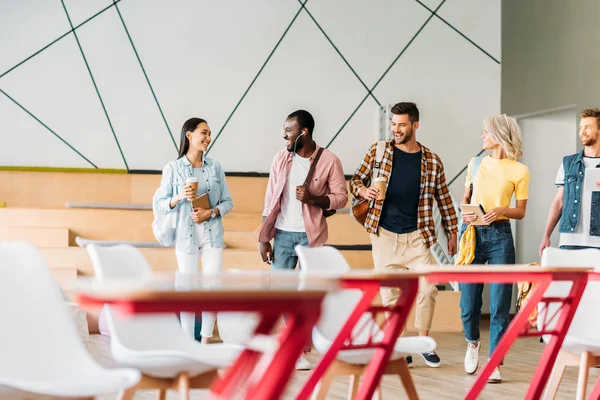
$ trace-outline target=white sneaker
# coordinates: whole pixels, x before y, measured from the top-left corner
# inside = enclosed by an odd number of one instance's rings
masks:
[[[297,361],[295,366],[296,370],[310,370],[312,367],[311,363],[308,360],[304,354],[300,356],[300,357]]]
[[[464,361],[464,366],[466,373],[470,374],[474,374],[478,369],[479,357],[480,342],[475,343],[468,343],[467,349]]]
[[[502,379],[500,374],[500,370],[499,367],[495,367],[495,368],[492,373],[488,379],[488,383],[501,383]]]

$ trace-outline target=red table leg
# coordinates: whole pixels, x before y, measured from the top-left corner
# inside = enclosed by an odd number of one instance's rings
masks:
[[[587,284],[587,274],[579,274],[578,279],[575,278],[568,297],[565,301],[563,309],[554,329],[554,333],[549,342],[545,347],[532,380],[527,394],[525,399],[539,399],[548,380],[565,337],[567,333],[580,301]]]
[[[361,288],[363,293],[362,297],[345,323],[327,351],[321,358],[313,370],[313,371],[296,398],[296,400],[304,400],[308,399],[317,384],[344,345],[345,341],[350,337],[355,326],[360,318],[371,306],[372,302],[379,290],[379,282],[370,282]]]
[[[587,274],[577,274],[572,279],[573,283],[569,296],[563,299],[564,305],[554,330],[550,332],[552,338],[542,354],[528,392],[525,399],[539,399],[549,376],[563,341],[587,283]],[[538,280],[530,299],[513,320],[484,368],[465,397],[466,400],[474,400],[479,396],[494,368],[498,366],[516,339],[528,328],[528,318],[542,299],[546,290],[552,281],[552,275],[547,278]]]
[[[305,312],[301,314],[293,315],[289,318],[286,317],[286,327],[281,337],[281,344],[278,350],[273,357],[267,371],[264,371],[263,375],[258,384],[249,390],[246,399],[271,399],[275,400],[281,397],[291,376],[295,370],[295,363],[305,347],[311,334],[313,326],[317,323],[319,315],[319,303],[313,312],[309,314],[310,310],[306,307]]]
[[[406,280],[401,287],[401,295],[396,304],[392,309],[391,314],[388,319],[383,338],[365,372],[363,377],[363,381],[355,398],[357,400],[367,400],[371,399],[380,382],[382,375],[386,368],[394,348],[395,344],[408,317],[412,305],[417,295],[419,283],[418,280]]]
[[[600,400],[600,378],[598,378],[593,388],[593,389],[588,398],[588,400]]]
[[[223,376],[212,384],[210,389],[211,397],[222,398],[230,398],[231,395],[244,384],[258,362],[262,354],[256,351],[249,349],[244,349],[233,364],[228,368]],[[264,335],[269,334],[272,330],[279,318],[279,315],[270,314],[266,315],[262,314],[260,323],[255,331],[255,335],[261,334]]]

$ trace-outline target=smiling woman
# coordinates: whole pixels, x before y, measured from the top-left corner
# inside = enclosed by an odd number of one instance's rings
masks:
[[[181,132],[180,149],[178,159],[164,166],[161,183],[154,198],[156,203],[154,208],[160,216],[155,215],[155,219],[175,212],[175,222],[176,252],[179,271],[184,274],[194,274],[198,272],[199,255],[201,250],[203,273],[219,273],[222,269],[224,238],[222,219],[234,206],[226,183],[225,174],[220,162],[204,156],[211,142],[211,130],[206,121],[200,118],[191,118],[184,123]],[[206,343],[213,334],[215,318],[212,314],[202,313],[202,340]],[[181,318],[182,327],[189,335],[194,336],[195,314],[182,313]],[[209,208],[202,208],[199,204],[207,204],[201,201],[195,202],[201,195],[208,198]]]

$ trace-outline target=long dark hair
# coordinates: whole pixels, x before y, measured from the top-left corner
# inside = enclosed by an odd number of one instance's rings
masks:
[[[187,131],[193,132],[197,128],[199,124],[207,122],[203,119],[194,117],[187,120],[183,125],[181,131],[178,159],[182,157],[186,154],[189,149],[189,141],[186,135]]]

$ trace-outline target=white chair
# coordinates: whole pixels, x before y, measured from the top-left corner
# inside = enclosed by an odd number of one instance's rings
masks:
[[[0,244],[0,318],[2,325],[0,332],[0,398],[74,397],[91,399],[95,396],[123,390],[136,384],[140,379],[139,371],[127,368],[105,369],[94,361],[79,336],[74,322],[64,302],[61,292],[44,261],[34,246],[25,242],[6,242]]]
[[[600,320],[597,309],[600,304],[600,282],[590,280],[587,285],[558,356],[544,394],[544,399],[554,399],[564,372],[567,366],[579,366],[579,372],[576,399],[585,399],[589,368],[600,365]],[[541,266],[586,267],[593,267],[595,272],[600,272],[600,250],[596,249],[574,250],[566,250],[555,248],[546,248],[542,255]],[[571,287],[571,282],[553,282],[546,291],[545,296],[550,297],[567,296]],[[542,326],[544,315],[543,309],[540,305],[538,309],[539,313],[537,322],[538,327]],[[548,315],[552,316],[559,305],[552,304],[548,311]],[[544,342],[549,339],[544,334]],[[550,324],[550,330],[554,324]]]
[[[119,364],[139,368],[143,374],[140,383],[122,394],[123,399],[132,399],[137,389],[159,389],[159,398],[164,398],[167,389],[179,390],[183,398],[188,399],[190,388],[208,388],[213,379],[217,376],[217,368],[225,367],[233,363],[243,348],[239,346],[224,344],[201,344],[184,333],[176,314],[139,315],[131,317],[121,317],[108,307],[107,318],[111,334],[111,350],[114,358]],[[116,278],[141,280],[153,276],[152,269],[137,248],[123,244],[105,247],[90,243],[86,248],[91,258],[96,275],[99,280]]]
[[[324,300],[321,317],[314,329],[312,337],[315,349],[321,353],[326,352],[362,296],[361,290],[355,289],[349,289],[329,293]],[[348,399],[352,399],[356,395],[360,378],[374,353],[375,349],[341,350],[320,383],[313,399],[325,399],[332,383],[336,376],[345,375],[350,375],[350,385]],[[436,349],[436,343],[431,337],[404,337],[398,339],[386,370],[383,374],[399,376],[410,399],[418,398],[416,390],[405,360],[405,356],[411,353],[425,353]],[[295,250],[299,258],[301,270],[310,273],[343,274],[351,270],[343,256],[337,249],[327,246],[315,248],[296,246]],[[353,334],[355,344],[366,343],[370,336],[369,331],[362,327],[370,327],[375,341],[380,340],[384,334],[372,317],[371,313],[365,313],[356,325]],[[381,396],[380,389],[377,394]]]

